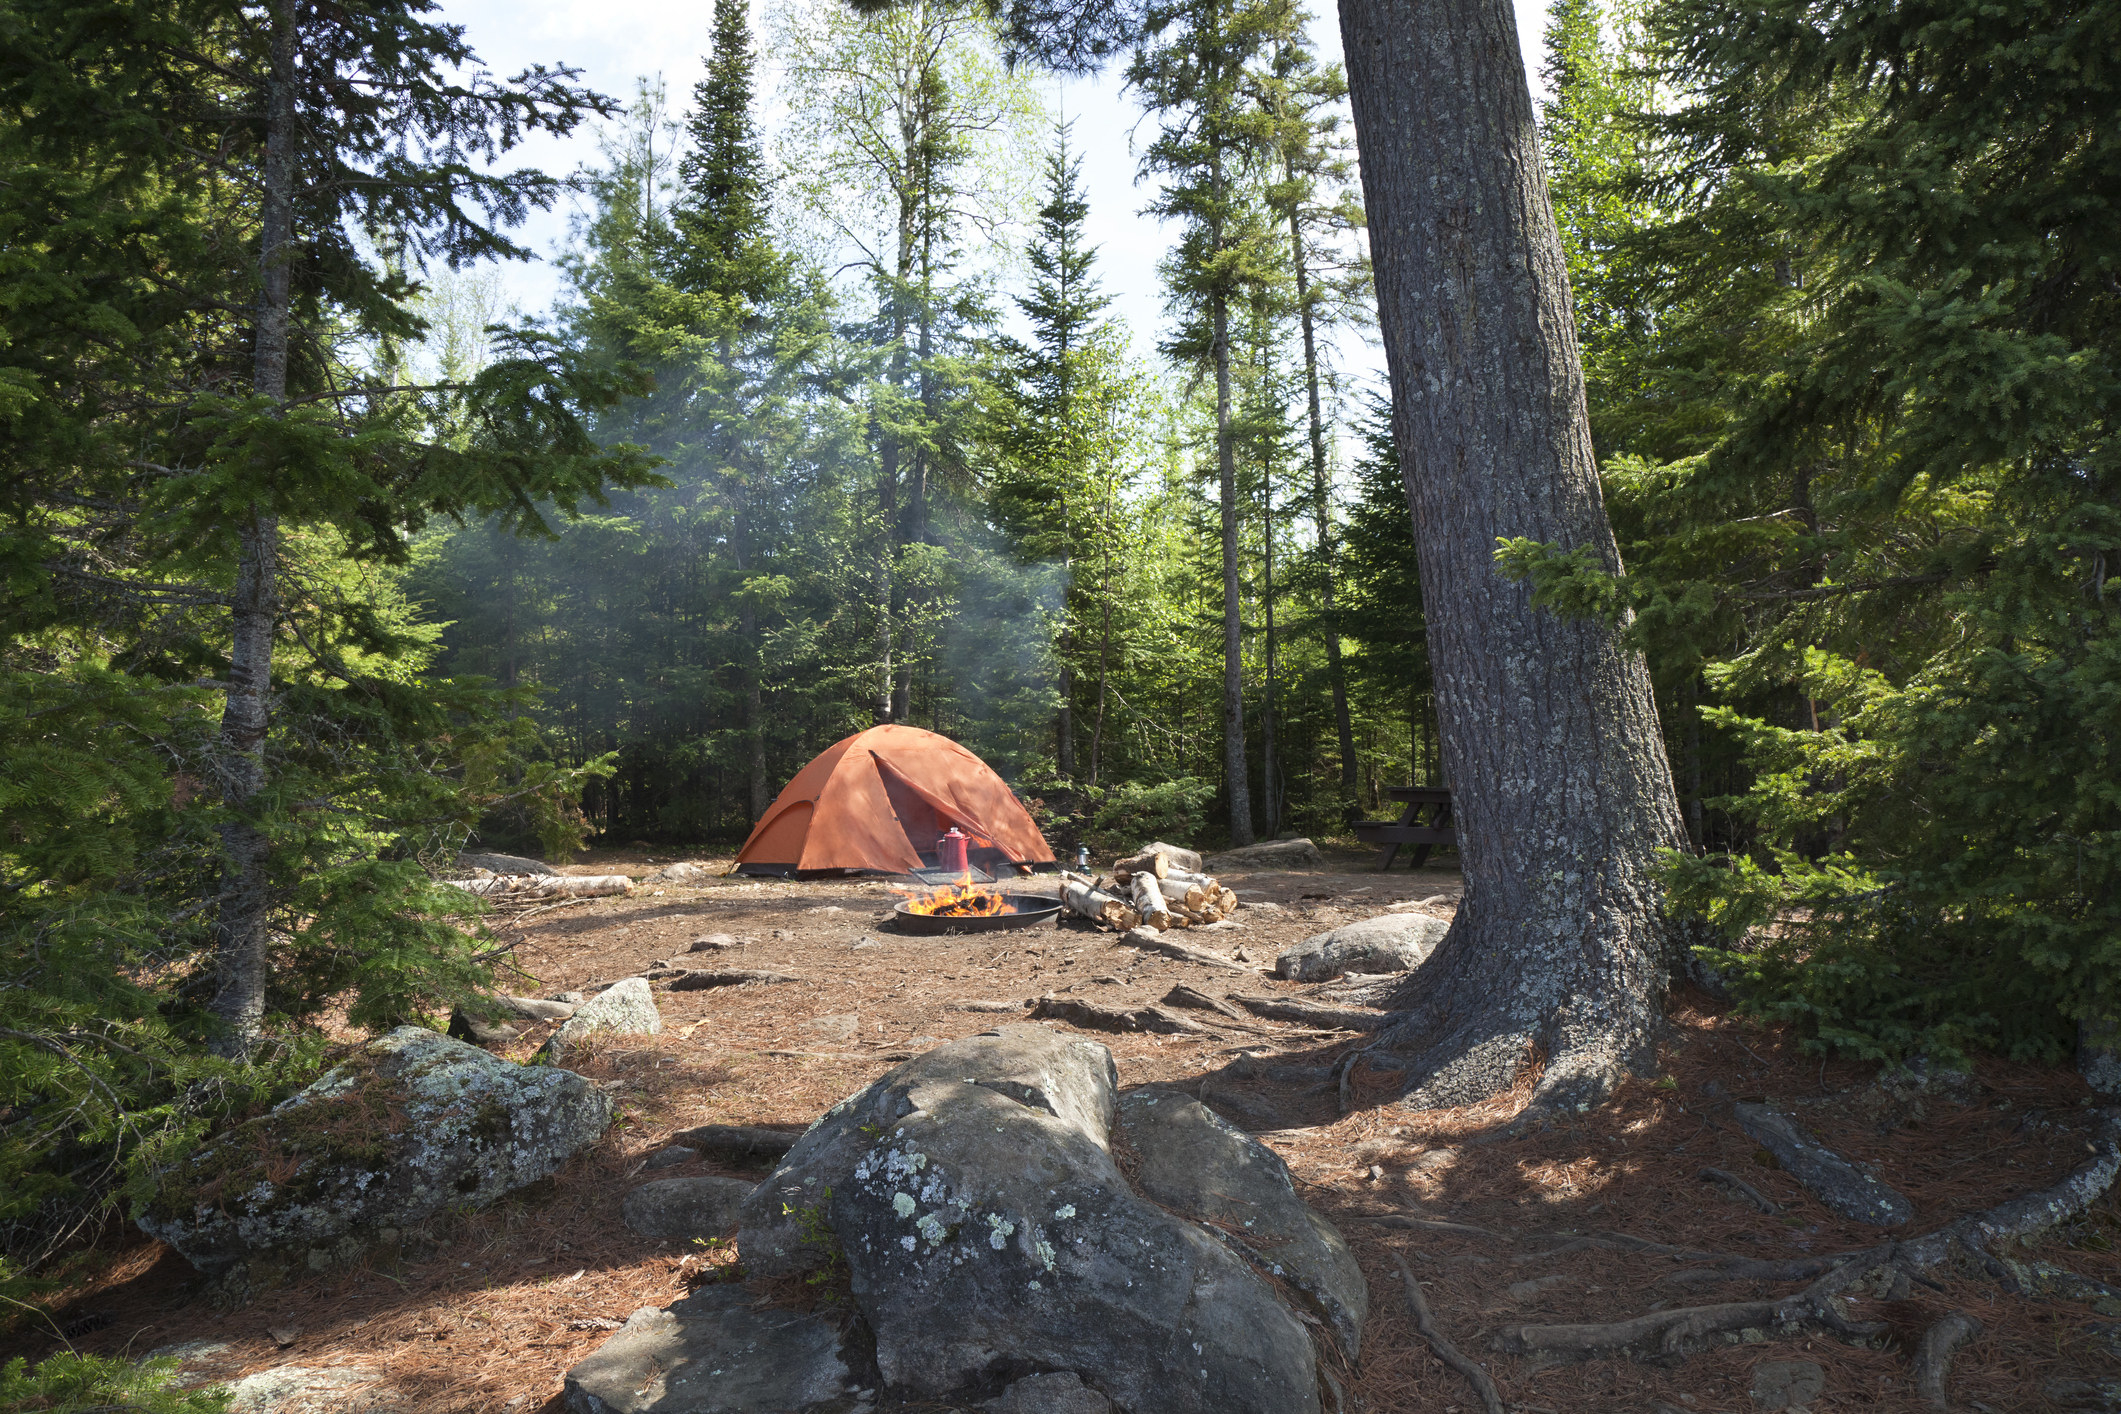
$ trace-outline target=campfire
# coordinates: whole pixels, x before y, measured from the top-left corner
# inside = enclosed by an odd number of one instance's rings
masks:
[[[1009,898],[997,892],[973,885],[968,878],[959,884],[947,886],[923,894],[908,896],[900,906],[905,913],[947,917],[985,917],[1019,912]]]

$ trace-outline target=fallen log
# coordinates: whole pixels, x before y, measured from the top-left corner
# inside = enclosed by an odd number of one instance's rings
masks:
[[[740,985],[789,983],[802,980],[794,975],[770,971],[746,970],[719,971],[699,970],[682,970],[669,980],[669,989],[675,991],[698,990]]]
[[[1167,903],[1175,907],[1198,909],[1207,899],[1207,893],[1200,884],[1163,878],[1157,882],[1157,886]]]
[[[1103,926],[1116,926],[1118,919],[1127,909],[1121,900],[1097,890],[1078,876],[1064,875],[1060,895],[1063,907],[1071,913]]]
[[[1259,969],[1236,961],[1222,954],[1189,945],[1164,936],[1157,930],[1144,926],[1128,930],[1119,940],[1124,944],[1195,964],[1258,976]]]
[[[623,875],[583,876],[527,874],[445,881],[455,887],[483,898],[508,901],[561,898],[617,896],[630,894],[634,886],[632,879]]]
[[[771,1162],[782,1158],[801,1136],[802,1131],[731,1125],[706,1125],[678,1132],[671,1136],[671,1143],[698,1150],[704,1156],[730,1162]]]
[[[1360,1031],[1381,1030],[1392,1018],[1390,1013],[1337,1006],[1272,995],[1254,995],[1230,993],[1228,999],[1256,1015],[1270,1019],[1292,1021],[1328,1029]]]
[[[1144,1032],[1158,1034],[1204,1034],[1207,1028],[1156,1005],[1125,1011],[1073,999],[1049,997],[1041,1000],[1030,1014],[1031,1019],[1057,1019],[1085,1029],[1124,1033]]]
[[[1115,879],[1124,884],[1138,874],[1148,874],[1159,879],[1164,878],[1169,867],[1168,855],[1155,851],[1146,851],[1133,857],[1118,861],[1112,866]]]

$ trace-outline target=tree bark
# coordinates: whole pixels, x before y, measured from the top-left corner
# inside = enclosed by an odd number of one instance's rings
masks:
[[[1404,1011],[1378,1044],[1405,1059],[1405,1102],[1421,1106],[1467,1104],[1504,1088],[1537,1049],[1547,1057],[1533,1105],[1574,1110],[1600,1101],[1625,1072],[1648,1065],[1676,939],[1661,913],[1656,851],[1686,845],[1645,665],[1611,624],[1534,609],[1527,586],[1501,577],[1493,560],[1499,536],[1590,548],[1611,569],[1620,567],[1593,461],[1573,315],[1511,7],[1503,0],[1342,0],[1341,17],[1393,401],[1394,427],[1417,539],[1445,772],[1451,784],[1466,893],[1448,938],[1397,998]]]
[[[1232,397],[1227,296],[1219,291],[1212,296],[1213,358],[1217,397],[1216,446],[1219,475],[1220,529],[1223,581],[1223,699],[1224,763],[1228,786],[1231,844],[1240,847],[1254,843],[1244,727],[1238,505],[1232,423]],[[1219,231],[1213,244],[1220,246]]]
[[[1311,452],[1313,505],[1321,567],[1321,614],[1340,759],[1342,810],[1347,821],[1356,817],[1357,767],[1339,627],[1335,610],[1335,567],[1326,440],[1323,421],[1314,311],[1309,298],[1309,277],[1299,209],[1292,203],[1289,217],[1293,271],[1296,287],[1306,381],[1309,446]],[[1293,182],[1294,172],[1285,162],[1285,171]]]
[[[270,723],[271,659],[279,611],[277,584],[278,521],[264,504],[254,504],[239,514],[237,580],[232,594],[229,681],[216,748],[223,803],[232,817],[221,829],[224,873],[216,917],[216,992],[211,1005],[225,1029],[214,1045],[219,1054],[247,1057],[260,1039],[269,971],[270,839],[254,813],[266,783],[265,745]],[[265,151],[261,188],[260,289],[254,327],[253,392],[283,405],[286,395],[289,346],[294,168],[296,24],[292,0],[283,0],[272,8]]]

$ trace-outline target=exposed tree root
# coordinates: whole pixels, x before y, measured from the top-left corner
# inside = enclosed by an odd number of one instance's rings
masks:
[[[1390,1015],[1272,995],[1253,995],[1232,992],[1227,995],[1228,999],[1256,1015],[1271,1019],[1296,1022],[1328,1029],[1362,1031],[1376,1031],[1393,1020]]]
[[[1439,1332],[1418,1283],[1403,1258],[1395,1257],[1402,1277],[1409,1305],[1417,1330],[1443,1362],[1467,1380],[1480,1400],[1487,1414],[1505,1414],[1505,1407],[1498,1390],[1488,1373],[1461,1352]]]
[[[1713,1184],[1740,1198],[1763,1213],[1771,1215],[1779,1214],[1782,1210],[1780,1206],[1742,1179],[1721,1169],[1705,1166],[1696,1176],[1699,1181]]]
[[[1917,1391],[1939,1414],[1948,1414],[1947,1385],[1953,1356],[1960,1346],[1980,1336],[1984,1329],[1980,1321],[1968,1313],[1954,1312],[1931,1325],[1923,1336],[1914,1357],[1913,1372]]]
[[[1674,1360],[1755,1327],[1786,1333],[1820,1329],[1852,1338],[1880,1335],[1885,1327],[1848,1320],[1836,1298],[1880,1269],[1912,1279],[1955,1258],[1971,1262],[2015,1291],[2021,1285],[2013,1272],[1989,1252],[1990,1242],[2030,1235],[2073,1217],[2106,1191],[2121,1168],[2121,1147],[2113,1118],[2107,1118],[2089,1160],[2052,1188],[2003,1203],[1919,1238],[1821,1259],[1824,1269],[1803,1291],[1776,1299],[1663,1310],[1616,1323],[1507,1327],[1497,1334],[1496,1346],[1511,1353],[1549,1360],[1572,1360],[1624,1354],[1646,1359]],[[1710,1271],[1720,1278],[1754,1274],[1741,1259],[1722,1259]],[[1760,1279],[1778,1279],[1810,1264],[1759,1264],[1776,1270],[1758,1273]],[[1677,1254],[1678,1250],[1645,1243],[1642,1249]],[[1581,1239],[1587,1245],[1610,1245]]]

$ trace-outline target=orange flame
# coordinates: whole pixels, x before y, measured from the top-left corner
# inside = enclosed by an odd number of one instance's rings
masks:
[[[999,893],[974,886],[967,875],[958,884],[944,887],[925,894],[909,896],[904,905],[907,912],[912,913],[958,917],[982,917],[1014,912],[1013,906]]]

